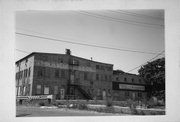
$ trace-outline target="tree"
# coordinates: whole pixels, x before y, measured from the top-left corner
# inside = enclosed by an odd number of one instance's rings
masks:
[[[149,62],[145,65],[141,67],[138,71],[140,76],[143,77],[146,82],[147,82],[148,86],[146,87],[148,91],[149,94],[148,95],[149,97],[154,96],[155,96],[161,99],[165,99],[165,58],[162,58],[155,60],[151,62]]]

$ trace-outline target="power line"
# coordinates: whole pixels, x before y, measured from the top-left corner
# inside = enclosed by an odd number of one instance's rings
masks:
[[[156,24],[141,22],[135,21],[123,19],[119,19],[104,15],[99,14],[95,13],[97,14],[92,13],[94,14],[84,11],[80,11],[79,13],[84,15],[91,16],[97,18],[105,20],[103,19],[105,19],[109,21],[119,22],[123,23],[122,22],[134,25],[139,26],[140,25],[146,27],[152,27],[153,28],[159,26],[159,27],[163,27],[165,25]]]
[[[160,18],[148,15],[136,13],[123,10],[119,10],[117,11],[111,10],[111,12],[124,14],[134,16],[148,18],[146,17],[159,20],[163,20],[164,19]]]
[[[23,50],[17,49],[15,50],[23,53],[31,53]]]
[[[102,46],[89,44],[76,42],[69,41],[58,39],[45,37],[41,36],[28,34],[16,32],[16,34],[25,36],[38,38],[43,39],[55,41],[60,42],[68,43],[73,44],[86,46],[100,48],[108,49],[122,51],[130,52],[137,53],[150,54],[154,54],[152,55],[157,54],[158,54],[160,53],[149,52],[134,50],[123,49],[111,47]]]
[[[128,71],[128,73],[144,65],[148,62],[152,61],[153,60],[158,57],[164,53],[164,51],[162,51],[162,52],[158,54],[154,57],[149,60],[141,65],[134,68]]]

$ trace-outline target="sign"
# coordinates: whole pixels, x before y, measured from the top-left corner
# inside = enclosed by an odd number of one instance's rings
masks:
[[[36,96],[18,96],[15,98],[20,99],[53,99],[53,95],[40,95]]]
[[[131,85],[123,84],[119,84],[119,89],[123,89],[134,90],[145,90],[145,87],[144,86],[136,85]]]

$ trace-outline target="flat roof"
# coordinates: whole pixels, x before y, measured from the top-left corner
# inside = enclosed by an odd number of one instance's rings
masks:
[[[113,74],[116,75],[131,75],[138,76],[140,75],[129,73],[125,72],[121,72],[120,70],[119,74],[118,71],[119,70],[114,70],[113,69]],[[118,72],[117,73],[114,73],[114,72]]]
[[[19,61],[20,62],[36,54],[42,54],[55,55],[68,55],[66,54],[52,53],[38,52],[33,52],[28,55],[22,58],[17,61],[16,60],[16,65]],[[97,63],[103,64],[112,65],[113,67],[113,64],[106,63],[94,61],[89,59],[87,59],[80,57],[72,55],[71,56],[73,57],[85,60]]]

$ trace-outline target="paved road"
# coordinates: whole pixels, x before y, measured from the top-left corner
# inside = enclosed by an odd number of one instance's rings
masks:
[[[92,111],[78,110],[71,109],[61,108],[42,108],[38,107],[22,106],[17,106],[16,109],[16,117],[35,117],[40,116],[38,117],[43,116],[116,116],[120,114],[103,113],[96,112]]]

